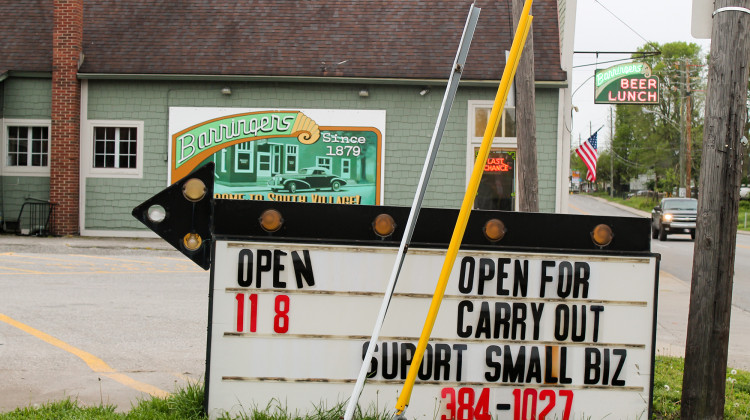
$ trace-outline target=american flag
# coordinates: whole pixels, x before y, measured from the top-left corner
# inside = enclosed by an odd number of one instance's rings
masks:
[[[576,152],[581,158],[585,164],[588,170],[586,177],[586,181],[593,182],[596,180],[596,165],[598,156],[597,153],[597,134],[596,132],[588,138],[583,144],[576,149]]]

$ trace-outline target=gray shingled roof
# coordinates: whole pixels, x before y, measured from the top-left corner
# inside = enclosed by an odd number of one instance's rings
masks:
[[[315,0],[299,1],[277,0],[179,0],[84,0],[84,61],[79,73],[124,74],[159,74],[234,75],[429,79],[444,79],[453,60],[471,0]],[[5,1],[0,7],[0,68],[12,70],[51,71],[51,41],[52,1]],[[463,76],[463,80],[496,80],[500,78],[504,56],[512,41],[510,0],[479,1],[475,3],[482,11]],[[564,81],[567,75],[560,69],[557,0],[536,0],[533,7],[536,80]]]

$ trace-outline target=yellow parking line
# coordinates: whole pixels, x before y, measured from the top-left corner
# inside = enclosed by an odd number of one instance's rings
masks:
[[[25,264],[33,264],[33,262],[21,262],[16,260],[23,259],[39,260],[48,261],[54,261],[63,262],[68,264],[85,265],[94,266],[93,262],[79,261],[70,261],[70,259],[57,258],[51,257],[43,257],[13,253],[12,252],[7,254],[0,254],[14,257],[14,262]]]
[[[58,339],[0,313],[0,321],[4,322],[23,331],[40,339],[45,342],[61,349],[76,356],[85,362],[93,372],[99,373],[135,390],[147,393],[153,396],[162,398],[171,394],[154,386],[133,379],[124,374],[119,373],[108,365],[101,359],[89,353],[72,346]]]
[[[46,274],[48,273],[31,270],[27,270],[18,268],[14,268],[10,267],[0,266],[0,269],[3,269],[15,271],[19,271],[25,274]]]
[[[740,244],[736,244],[737,247],[746,248],[746,249],[750,249],[750,246]]]
[[[148,274],[163,273],[185,273],[189,274],[198,272],[195,270],[174,270],[145,269],[137,271],[132,270],[128,271],[117,271],[95,270],[90,271],[48,272],[33,272],[26,270],[26,272],[0,273],[0,275],[14,275],[18,276],[23,275],[81,275],[106,274],[123,274],[144,273]],[[0,269],[5,268],[0,266]]]
[[[590,213],[588,213],[573,205],[569,203],[568,206],[574,210],[579,212],[585,215],[590,215]]]

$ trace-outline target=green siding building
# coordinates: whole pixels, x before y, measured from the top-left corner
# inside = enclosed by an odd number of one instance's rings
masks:
[[[238,15],[233,2],[215,2],[213,11],[202,8],[197,0],[176,11],[144,1],[132,2],[132,12],[116,18],[103,2],[81,0],[82,27],[53,27],[52,5],[37,4],[35,13],[28,13],[16,2],[0,6],[4,19],[23,19],[42,34],[26,34],[10,25],[0,26],[4,38],[18,41],[0,43],[0,80],[2,158],[0,196],[4,230],[14,230],[22,204],[30,199],[55,202],[51,233],[105,236],[151,236],[130,214],[134,207],[175,181],[171,168],[176,152],[176,132],[220,117],[281,110],[297,110],[306,115],[323,115],[316,123],[322,133],[337,133],[341,137],[363,136],[362,148],[337,149],[333,143],[300,144],[296,139],[246,137],[202,160],[216,162],[216,181],[231,198],[279,199],[290,192],[268,190],[269,179],[283,173],[298,174],[304,168],[321,166],[345,180],[349,192],[372,187],[374,204],[411,205],[435,124],[470,1],[393,2],[329,2],[341,18],[324,13],[322,2],[255,2],[246,15]],[[423,205],[430,207],[459,208],[503,68],[502,59],[512,40],[508,4],[477,1],[482,11],[462,80],[450,114]],[[563,69],[557,1],[536,0],[534,6],[537,148],[540,212],[558,212],[566,206],[569,139],[563,120],[570,115],[568,73]],[[489,207],[516,211],[515,118],[513,103],[509,101],[491,153],[504,169],[485,173]],[[52,57],[68,48],[79,57],[72,74],[73,90],[60,93]],[[80,46],[52,45],[52,34],[79,31]],[[220,38],[214,28],[173,33],[197,20],[224,28]],[[72,96],[76,116],[52,104]],[[293,14],[304,12],[299,31],[288,30]],[[324,190],[307,192],[299,196],[346,194]],[[77,131],[72,137],[59,135],[65,126]],[[74,181],[55,174],[72,172]],[[78,153],[60,151],[63,143]],[[355,26],[345,17],[359,15]],[[138,28],[139,36],[130,35],[129,27]]]

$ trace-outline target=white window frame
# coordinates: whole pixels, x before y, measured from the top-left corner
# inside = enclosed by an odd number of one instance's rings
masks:
[[[143,178],[143,171],[144,129],[144,125],[143,121],[122,120],[87,120],[85,126],[84,133],[82,133],[82,149],[84,153],[86,176],[92,178]],[[94,168],[94,130],[98,127],[136,128],[136,154],[136,168]]]
[[[271,167],[271,174],[273,175],[281,173],[283,168],[282,155],[281,151],[283,146],[280,144],[270,143]]]
[[[254,161],[253,156],[254,150],[254,146],[253,142],[242,142],[234,145],[235,156],[234,157],[234,173],[250,173],[254,172]],[[240,155],[245,155],[248,160],[248,169],[239,169],[239,163]]]
[[[481,147],[483,137],[475,136],[476,130],[475,124],[476,122],[475,113],[477,109],[488,108],[492,108],[494,101],[488,100],[468,100],[467,128],[466,170],[466,185],[468,186],[474,166],[475,159],[474,155],[475,149]],[[509,149],[513,149],[517,151],[518,147],[517,141],[517,137],[494,137],[491,148]],[[518,192],[518,171],[517,166],[514,166],[514,190]],[[513,107],[513,103],[510,100],[510,95],[505,107]],[[515,211],[519,211],[519,203],[517,199],[515,201]],[[504,118],[504,111],[500,118]],[[501,119],[501,124],[505,123]]]
[[[227,148],[222,148],[219,157],[221,159],[220,172],[222,173],[226,173],[227,171],[226,167],[227,155]],[[212,155],[216,157],[216,154]]]
[[[285,173],[298,173],[299,167],[299,145],[285,145],[284,163],[283,164]],[[294,168],[289,168],[288,162],[287,158],[290,156],[295,156],[295,161]]]
[[[2,175],[15,176],[50,176],[50,165],[52,157],[51,147],[52,143],[52,139],[51,120],[47,119],[2,119],[2,134],[0,134],[1,146],[0,144]],[[8,144],[8,126],[31,127],[47,127],[49,136],[48,142],[47,161],[47,166],[12,166],[8,165],[8,155],[9,151]],[[31,148],[31,143],[28,147]]]
[[[340,164],[341,162],[341,177],[347,179],[351,179],[351,160],[349,159],[341,159]]]
[[[331,157],[321,156],[317,156],[316,159],[316,166],[319,167],[327,169],[332,173],[333,171],[333,165]]]
[[[256,155],[257,163],[256,161],[257,169],[257,176],[262,177],[272,176],[272,157],[270,152],[262,152],[258,151]],[[267,164],[269,169],[263,169],[263,166]],[[266,158],[269,160],[267,162],[263,162],[264,158]]]

